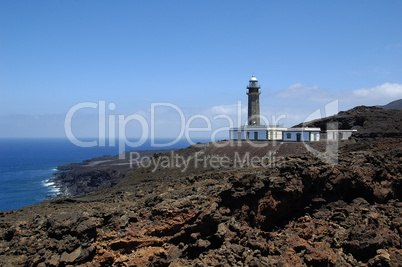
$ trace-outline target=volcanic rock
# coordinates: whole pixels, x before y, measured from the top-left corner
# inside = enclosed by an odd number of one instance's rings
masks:
[[[212,143],[192,146],[175,152],[158,154],[154,157],[174,160],[176,156],[188,160],[187,168],[177,164],[140,166],[130,171],[113,187],[100,189],[85,195],[67,198],[58,198],[14,211],[0,213],[0,266],[291,266],[400,266],[402,261],[402,201],[402,137],[395,135],[388,137],[376,134],[376,138],[363,138],[340,142],[338,160],[336,164],[329,163],[324,157],[313,155],[301,143],[269,143],[264,147],[256,147],[246,142],[221,141],[219,148]],[[260,157],[271,154],[270,162],[255,164],[248,162],[246,155]],[[323,141],[310,145],[325,153],[327,143]],[[210,164],[225,158],[222,165]]]

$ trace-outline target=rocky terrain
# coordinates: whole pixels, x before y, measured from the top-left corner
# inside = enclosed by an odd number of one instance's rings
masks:
[[[69,197],[82,195],[94,191],[98,189],[111,187],[117,184],[125,175],[130,170],[135,167],[135,164],[130,164],[130,152],[125,152],[124,157],[120,157],[120,155],[113,156],[107,155],[102,157],[85,160],[81,163],[74,163],[63,165],[58,167],[58,172],[54,173],[54,177],[48,180],[51,182],[59,189],[58,197]],[[149,151],[143,151],[137,152],[143,157],[149,157],[156,153],[167,152],[164,150],[153,150]]]
[[[303,126],[310,127],[320,127],[324,132],[327,128],[348,129],[355,129],[359,131],[353,137],[360,140],[365,139],[401,136],[402,130],[402,109],[385,109],[381,107],[373,107],[359,106],[347,111],[341,111],[336,115],[297,125],[294,127],[299,127]],[[395,106],[392,102],[388,105]]]
[[[300,143],[268,143],[264,146],[243,142],[221,142],[216,145],[203,144],[176,151],[156,154],[146,162],[129,172],[114,187],[101,189],[86,195],[50,200],[14,211],[0,213],[0,266],[266,266],[401,266],[402,260],[401,234],[402,230],[402,139],[401,135],[385,135],[371,135],[339,143],[338,164],[330,164],[322,157],[315,157]],[[325,155],[327,142],[310,144]],[[396,127],[400,118],[392,116],[389,133]]]

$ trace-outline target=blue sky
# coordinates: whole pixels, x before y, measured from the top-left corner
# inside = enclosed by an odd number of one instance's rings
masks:
[[[171,103],[183,110],[186,120],[196,115],[211,117],[221,114],[227,114],[237,121],[236,104],[241,101],[242,122],[246,120],[247,97],[245,87],[253,72],[262,85],[260,100],[262,114],[268,117],[285,115],[281,122],[284,126],[291,126],[304,120],[310,114],[334,100],[338,100],[340,111],[359,105],[381,105],[402,97],[402,15],[402,1],[4,1],[0,1],[0,137],[65,137],[64,119],[71,107],[83,102],[98,102],[114,103],[116,108],[105,112],[112,116],[137,114],[149,121],[151,104],[161,102]],[[78,136],[96,136],[98,132],[98,109],[85,108],[76,113],[73,119],[73,131]],[[156,118],[157,137],[176,136],[180,117],[176,110],[168,108]],[[134,137],[138,133],[138,123],[134,122],[127,125]],[[228,123],[212,119],[212,130]],[[205,121],[194,119],[193,125],[205,126]]]

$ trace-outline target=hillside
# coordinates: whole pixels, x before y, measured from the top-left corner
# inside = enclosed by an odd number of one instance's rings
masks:
[[[0,266],[241,266],[399,266],[402,261],[401,237],[402,233],[402,184],[402,138],[400,134],[372,135],[370,131],[376,122],[390,133],[395,133],[399,126],[387,126],[385,122],[398,120],[386,117],[395,115],[376,108],[358,107],[341,115],[352,127],[360,126],[360,133],[365,133],[366,137],[340,143],[338,164],[330,165],[309,153],[302,143],[272,143],[220,142],[218,147],[212,144],[203,144],[172,152],[156,153],[149,162],[132,170],[114,187],[103,189],[78,197],[54,199],[15,211],[0,213]],[[326,153],[326,141],[312,144],[315,149]],[[265,156],[265,161],[257,161]]]
[[[383,109],[402,109],[402,99],[398,99],[400,100],[396,100],[389,103],[387,105],[381,106]]]
[[[320,127],[324,132],[327,129],[356,129],[357,133],[353,134],[354,138],[361,139],[368,139],[390,137],[398,137],[402,136],[402,109],[384,109],[380,107],[373,107],[359,106],[347,111],[341,111],[336,115],[304,123],[299,124],[293,127],[299,127],[303,126],[310,127]]]

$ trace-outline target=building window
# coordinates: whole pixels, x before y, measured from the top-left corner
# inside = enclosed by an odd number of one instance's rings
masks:
[[[250,133],[248,131],[246,134],[246,139],[249,140],[249,137]]]
[[[238,140],[241,140],[241,132],[238,132]]]
[[[291,139],[291,133],[287,133],[286,136],[287,139]]]
[[[275,139],[279,138],[278,137],[278,132],[275,132]]]

